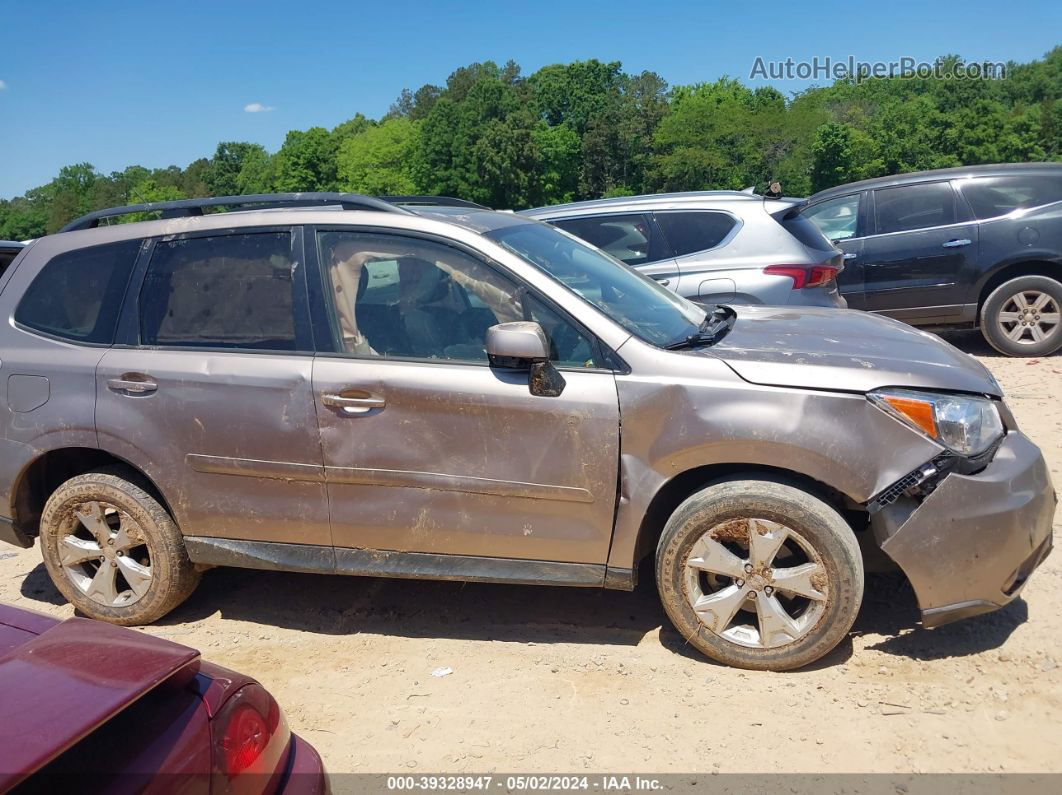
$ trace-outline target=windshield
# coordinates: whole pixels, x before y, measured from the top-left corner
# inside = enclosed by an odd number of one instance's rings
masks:
[[[652,344],[663,347],[696,333],[706,314],[705,310],[671,292],[654,281],[563,231],[541,223],[530,223],[525,225],[511,226],[490,231],[486,236],[547,273],[602,311],[632,334]]]

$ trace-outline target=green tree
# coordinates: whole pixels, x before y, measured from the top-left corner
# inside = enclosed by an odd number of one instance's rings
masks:
[[[315,191],[330,191],[335,189],[336,179],[336,166],[332,141],[329,131],[321,127],[313,127],[305,131],[292,131],[288,133],[282,146],[276,155],[276,166],[275,189],[282,192]]]
[[[337,156],[338,190],[378,195],[398,195],[415,193],[416,188],[411,169],[411,162],[416,146],[416,127],[407,117],[393,117],[376,126],[367,127],[357,135],[347,138],[341,145]]]

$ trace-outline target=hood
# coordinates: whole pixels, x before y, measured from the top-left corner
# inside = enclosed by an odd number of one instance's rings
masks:
[[[135,631],[77,617],[61,622],[5,607],[0,613],[0,627],[7,627],[7,648],[0,658],[0,690],[4,706],[4,721],[0,733],[0,793],[37,770],[160,683],[186,670],[194,673],[198,651]]]
[[[794,307],[734,306],[738,317],[732,329],[721,341],[701,351],[727,363],[741,378],[754,384],[840,391],[866,392],[881,387],[912,387],[1003,396],[998,383],[980,362],[934,335],[916,329],[898,321],[865,312],[828,308]]]

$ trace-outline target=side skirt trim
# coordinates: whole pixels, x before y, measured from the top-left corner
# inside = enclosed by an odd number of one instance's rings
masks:
[[[605,565],[389,551],[325,547],[310,545],[189,536],[184,539],[190,560],[196,564],[300,572],[475,582],[555,585],[584,587],[618,587],[611,582],[606,586],[606,569]]]

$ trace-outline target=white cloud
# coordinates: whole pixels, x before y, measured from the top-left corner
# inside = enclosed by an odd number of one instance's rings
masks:
[[[7,88],[7,84],[2,80],[0,80],[0,90],[6,90]]]
[[[257,102],[246,104],[243,110],[248,113],[256,113],[273,111],[276,108]]]

